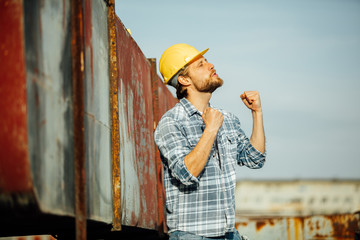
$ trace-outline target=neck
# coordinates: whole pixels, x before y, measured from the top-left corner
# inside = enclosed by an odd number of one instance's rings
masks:
[[[187,96],[187,100],[191,102],[195,107],[198,110],[203,113],[206,108],[208,107],[210,99],[212,95],[213,94],[209,93],[198,92],[196,93],[190,94]]]

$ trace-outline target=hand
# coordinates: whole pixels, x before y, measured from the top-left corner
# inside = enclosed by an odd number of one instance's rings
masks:
[[[245,91],[244,93],[240,95],[240,97],[246,106],[250,109],[255,112],[260,112],[262,111],[260,97],[259,93],[256,91]]]
[[[218,111],[209,107],[204,110],[202,117],[207,128],[211,131],[213,131],[217,133],[221,126],[223,122],[224,118],[222,114]]]

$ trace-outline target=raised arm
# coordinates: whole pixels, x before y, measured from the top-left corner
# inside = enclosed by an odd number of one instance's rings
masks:
[[[244,93],[240,95],[241,98],[245,105],[252,111],[253,121],[253,127],[252,134],[250,138],[250,141],[254,148],[263,153],[265,153],[265,136],[263,124],[263,118],[261,105],[260,96],[258,92],[256,91],[245,91]]]

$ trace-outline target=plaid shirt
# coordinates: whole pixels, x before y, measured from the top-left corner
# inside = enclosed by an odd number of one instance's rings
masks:
[[[164,169],[164,183],[166,194],[167,224],[170,232],[178,230],[193,233],[200,236],[213,237],[225,235],[225,233],[235,231],[235,188],[236,182],[235,165],[246,166],[250,168],[262,168],[266,156],[254,148],[241,129],[239,120],[233,114],[220,110],[224,117],[223,124],[219,130],[204,170],[196,178],[189,172],[184,163],[184,157],[193,150],[203,133],[205,126],[201,113],[184,97],[176,106],[164,114],[155,131],[155,141],[160,151]]]

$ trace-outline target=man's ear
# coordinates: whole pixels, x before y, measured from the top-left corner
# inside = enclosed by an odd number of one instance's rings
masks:
[[[185,76],[180,76],[178,77],[178,81],[181,85],[186,86],[187,86],[191,85],[191,81],[189,77]]]

